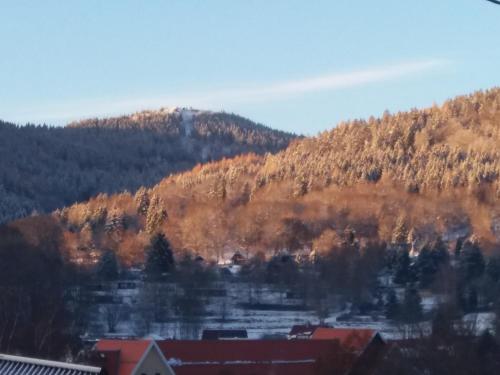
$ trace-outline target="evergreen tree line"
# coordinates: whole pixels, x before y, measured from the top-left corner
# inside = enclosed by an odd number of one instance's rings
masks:
[[[235,115],[222,113],[196,112],[188,124],[183,123],[182,112],[150,111],[117,118],[86,120],[63,127],[39,126],[31,124],[20,126],[0,121],[0,223],[29,215],[35,212],[47,212],[87,199],[100,193],[114,193],[125,190],[134,191],[141,186],[153,185],[169,174],[192,168],[199,163],[250,152],[260,153],[275,152],[286,147],[293,135],[271,129]]]
[[[341,125],[316,137],[297,140],[284,150],[274,155],[246,155],[197,166],[193,170],[168,177],[152,188],[139,190],[134,194],[101,195],[58,211],[56,215],[69,239],[68,249],[76,254],[82,248],[102,250],[107,247],[115,251],[120,258],[132,262],[142,260],[134,249],[142,248],[153,231],[162,230],[177,250],[190,250],[212,260],[223,256],[224,248],[233,248],[254,254],[260,251],[268,254],[281,249],[296,251],[307,249],[320,252],[329,247],[347,225],[355,228],[359,240],[414,244],[418,249],[426,242],[440,236],[449,240],[474,234],[480,237],[485,250],[493,251],[500,241],[500,214],[498,210],[500,154],[500,90],[495,89],[454,99],[441,106],[384,116],[379,119],[360,120]],[[84,129],[94,129],[89,123]],[[115,216],[122,220],[113,222]]]

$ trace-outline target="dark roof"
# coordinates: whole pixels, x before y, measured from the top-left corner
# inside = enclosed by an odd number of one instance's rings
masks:
[[[202,340],[212,340],[225,339],[248,338],[247,330],[224,330],[208,329],[204,329],[202,335]]]
[[[292,326],[292,327],[288,335],[288,336],[292,338],[298,336],[311,336],[314,332],[316,329],[320,327],[320,325],[304,324],[306,325],[296,325]]]
[[[35,374],[46,375],[95,375],[101,373],[101,368],[67,363],[63,362],[58,362],[26,357],[0,354],[0,375],[31,375]]]

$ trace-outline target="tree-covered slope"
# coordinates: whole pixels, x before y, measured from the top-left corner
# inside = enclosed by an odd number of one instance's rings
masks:
[[[151,186],[169,174],[189,169],[197,164],[249,152],[261,153],[277,151],[287,146],[293,135],[271,129],[236,115],[175,108],[170,110],[148,111],[115,118],[86,120],[63,127],[36,126],[32,125],[20,126],[0,121],[0,223],[30,214],[34,211],[46,212],[87,199],[99,193],[112,193],[125,190],[134,191],[141,186]]]
[[[163,231],[177,251],[191,251],[214,259],[235,250],[270,253],[284,248],[294,251],[309,249],[320,252],[330,250],[347,227],[353,228],[360,239],[410,244],[417,247],[439,236],[446,241],[452,241],[475,234],[483,243],[486,249],[494,248],[500,241],[500,90],[496,89],[457,98],[432,108],[345,123],[316,137],[294,140],[284,151],[263,156],[252,154],[200,165],[190,171],[170,176],[151,189],[141,189],[135,194],[101,195],[89,201],[57,211],[54,215],[65,232],[67,251],[83,260],[87,254],[104,249],[113,249],[128,264],[140,262],[151,233]]]

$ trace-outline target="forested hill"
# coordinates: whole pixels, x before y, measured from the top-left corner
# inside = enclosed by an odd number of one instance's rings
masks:
[[[50,217],[31,218],[13,225],[31,233],[37,221],[52,220],[62,231],[66,250],[80,263],[104,249],[113,249],[126,264],[140,263],[151,234],[159,231],[164,232],[177,252],[187,251],[215,259],[238,250],[252,254],[261,251],[269,254],[282,249],[291,251],[312,250],[318,253],[332,251],[339,242],[346,228],[354,230],[360,242],[375,241],[419,247],[439,237],[449,243],[475,235],[485,249],[497,249],[500,242],[500,89],[496,89],[450,100],[441,106],[341,124],[317,137],[295,140],[284,150],[276,154],[262,156],[251,154],[197,166],[193,170],[168,177],[151,189],[139,189],[136,194],[101,195],[85,203],[77,204],[56,212]]]
[[[32,125],[18,126],[0,121],[0,223],[28,215],[34,211],[45,212],[86,200],[99,193],[113,193],[125,190],[134,191],[141,186],[151,186],[170,174],[189,169],[200,163],[250,152],[260,154],[279,151],[287,146],[293,135],[268,128],[236,115],[175,108],[143,112],[115,118],[86,120],[63,127],[36,126]]]

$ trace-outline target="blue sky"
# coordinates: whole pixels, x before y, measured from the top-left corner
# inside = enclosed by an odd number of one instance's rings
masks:
[[[313,134],[332,127],[339,121],[381,114],[386,108],[392,112],[431,105],[456,95],[500,85],[500,7],[483,0],[421,0],[417,1],[387,0],[263,1],[241,0],[158,0],[8,1],[0,0],[0,118],[20,123],[31,122],[61,125],[70,120],[92,116],[103,116],[176,105],[235,112],[273,127],[304,134]]]

